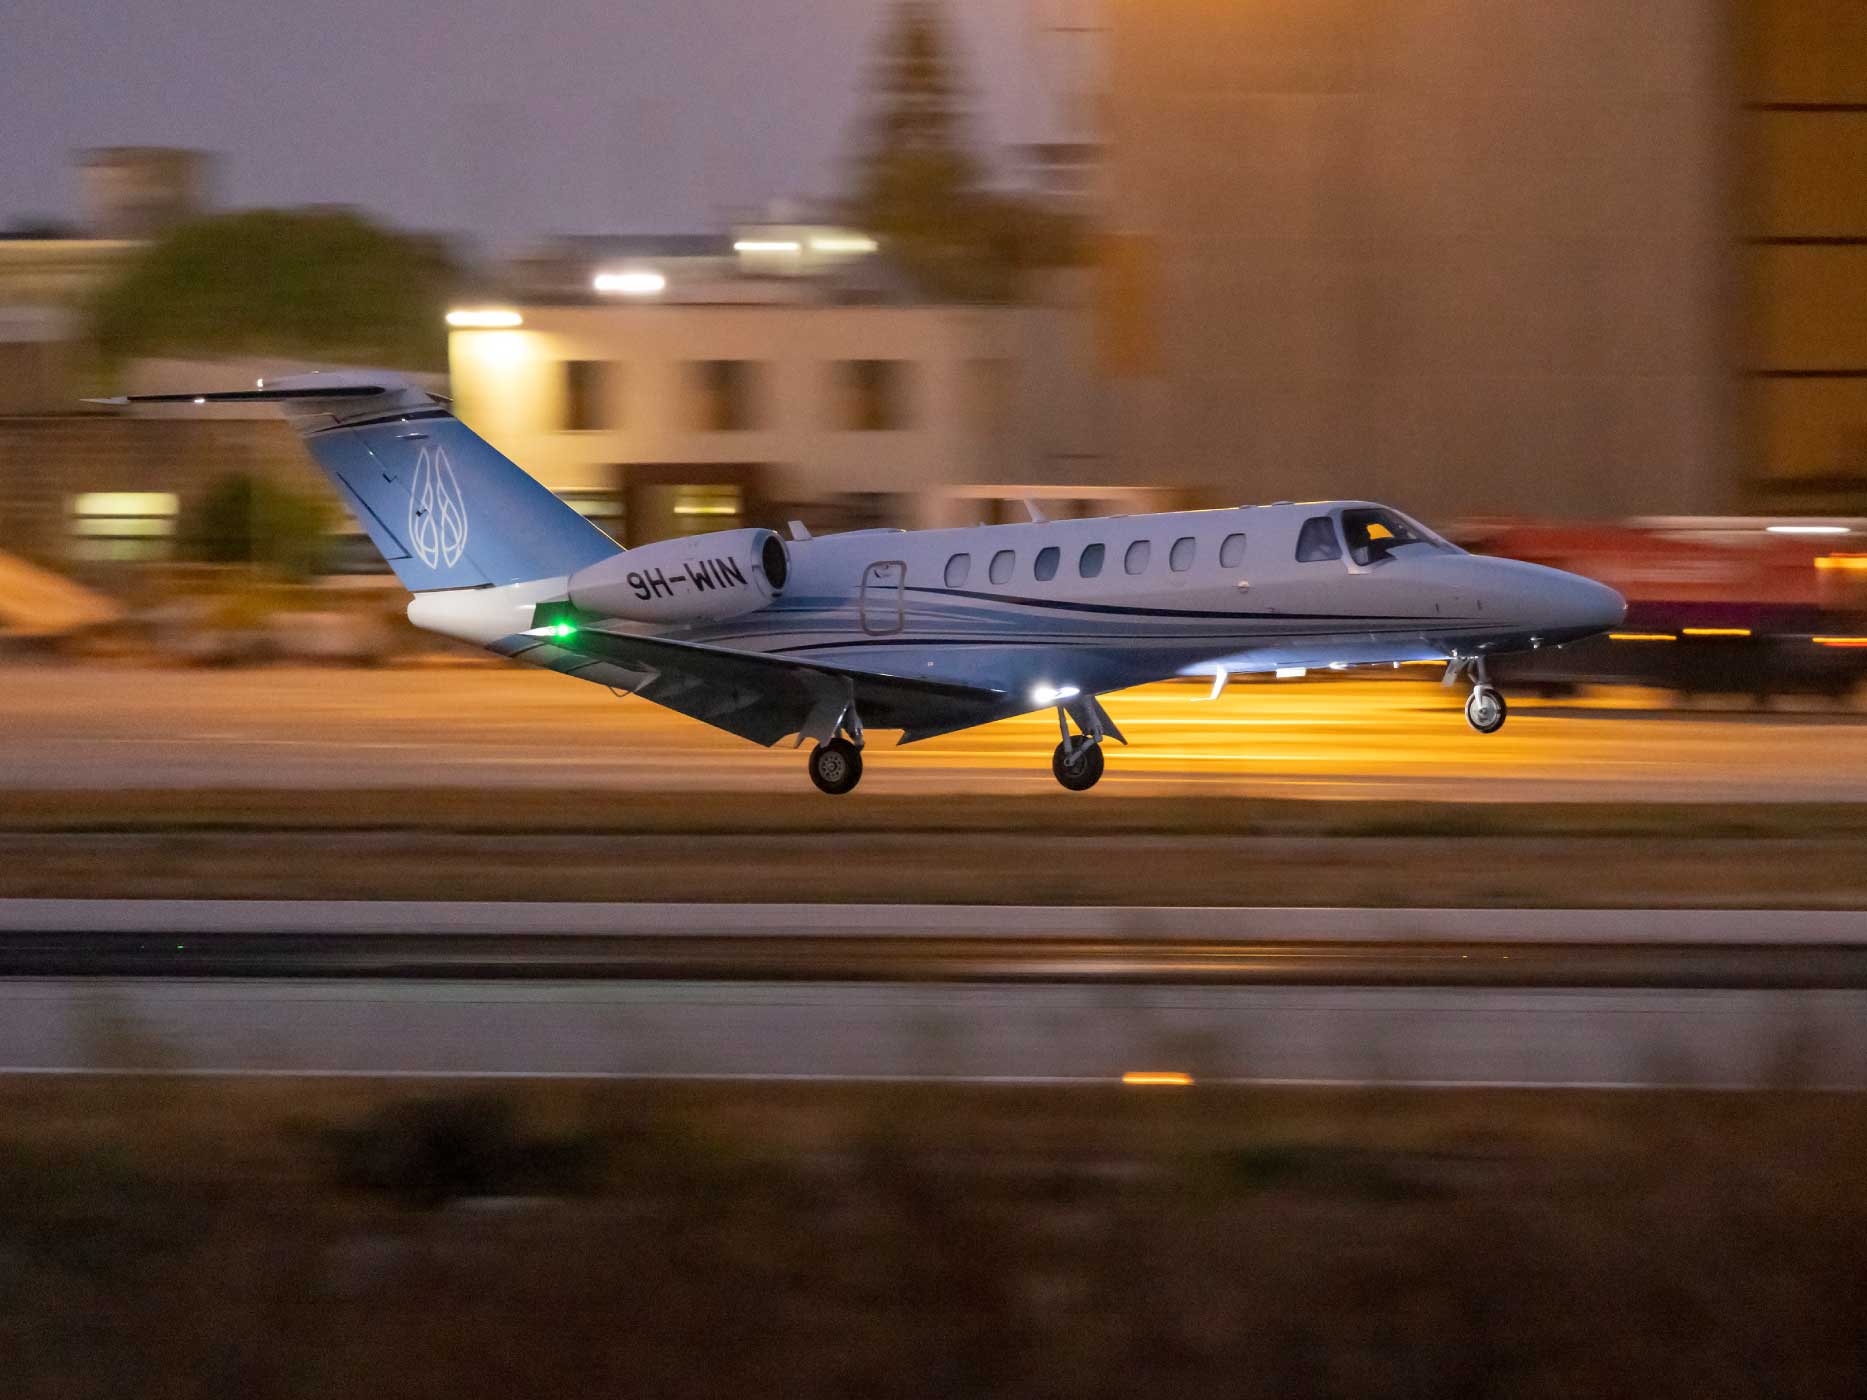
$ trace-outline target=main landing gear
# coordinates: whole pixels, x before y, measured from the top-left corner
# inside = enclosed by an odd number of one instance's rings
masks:
[[[1052,771],[1058,782],[1068,791],[1086,791],[1097,784],[1104,772],[1103,739],[1109,735],[1126,744],[1125,739],[1096,699],[1091,695],[1072,699],[1057,709],[1061,739],[1053,752]],[[1075,719],[1080,731],[1072,735],[1069,724],[1071,718]]]
[[[1066,789],[1072,791],[1086,791],[1098,782],[1104,771],[1104,758],[1100,743],[1083,735],[1065,736],[1053,752],[1052,769],[1057,781]]]
[[[1492,734],[1502,728],[1507,718],[1508,708],[1503,694],[1489,683],[1483,657],[1456,658],[1449,663],[1442,684],[1451,685],[1462,671],[1470,670],[1473,684],[1464,708],[1466,720],[1472,729],[1481,734]]]
[[[808,718],[798,741],[812,736],[820,740],[809,756],[808,769],[812,781],[822,792],[832,795],[846,795],[860,783],[863,767],[864,730],[853,701],[853,695],[821,700]]]
[[[840,735],[815,747],[809,758],[809,774],[814,784],[826,794],[841,795],[852,791],[860,780],[862,772],[861,750],[849,740]]]

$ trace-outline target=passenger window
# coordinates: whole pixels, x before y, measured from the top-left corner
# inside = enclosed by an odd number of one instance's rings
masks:
[[[1151,553],[1150,541],[1138,540],[1130,544],[1124,556],[1124,569],[1128,575],[1137,575],[1143,573],[1148,566]]]
[[[989,566],[989,580],[996,585],[1001,585],[1010,581],[1013,571],[1015,560],[1014,552],[1010,550],[1001,550],[994,555]]]
[[[1242,564],[1245,553],[1246,537],[1243,533],[1234,533],[1226,537],[1222,544],[1220,554],[1220,565],[1225,568],[1234,568]]]
[[[1175,572],[1185,572],[1190,570],[1195,560],[1196,544],[1194,537],[1182,537],[1174,542],[1170,551],[1169,561],[1171,570]]]
[[[1092,543],[1084,548],[1079,559],[1079,575],[1085,579],[1098,577],[1103,567],[1105,555],[1105,546],[1100,543]]]
[[[967,582],[970,566],[970,555],[966,553],[957,553],[951,557],[947,563],[944,575],[946,586],[950,588],[960,588]]]
[[[1343,556],[1333,521],[1329,516],[1318,516],[1306,520],[1300,531],[1295,554],[1297,562],[1317,562],[1338,560]]]
[[[1052,580],[1057,573],[1061,551],[1055,546],[1049,546],[1040,550],[1034,561],[1034,578],[1041,582]]]

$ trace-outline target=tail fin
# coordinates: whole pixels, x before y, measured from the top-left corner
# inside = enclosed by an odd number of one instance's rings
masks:
[[[256,390],[109,399],[105,403],[277,402],[402,583],[413,592],[503,584],[566,575],[620,551],[610,538],[456,419],[444,401],[396,375],[347,372],[296,376],[264,383]]]

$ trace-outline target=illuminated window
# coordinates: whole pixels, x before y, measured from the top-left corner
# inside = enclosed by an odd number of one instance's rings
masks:
[[[697,392],[697,426],[701,431],[724,432],[749,431],[760,426],[757,398],[757,363],[743,360],[708,360],[694,364]]]
[[[896,431],[911,427],[909,397],[909,366],[906,362],[889,360],[854,360],[843,362],[837,367],[841,400],[837,426],[852,431]]]
[[[1341,559],[1342,553],[1333,520],[1326,515],[1307,519],[1301,528],[1294,556],[1298,562],[1321,562]]]
[[[1055,546],[1048,546],[1039,551],[1034,562],[1034,579],[1045,582],[1054,579],[1058,569],[1061,551]]]
[[[995,585],[1007,584],[1011,579],[1015,563],[1015,553],[1010,550],[1000,550],[993,556],[989,568],[989,579]]]
[[[680,534],[684,536],[734,528],[741,526],[744,508],[743,493],[739,486],[728,484],[683,484],[674,488],[672,510]]]
[[[1125,553],[1123,563],[1125,572],[1130,575],[1139,575],[1147,569],[1151,555],[1151,543],[1146,540],[1136,540],[1129,545]]]
[[[1105,555],[1105,546],[1100,543],[1092,543],[1084,548],[1079,559],[1079,575],[1085,579],[1098,577],[1103,567]]]
[[[78,494],[69,500],[72,558],[87,562],[137,562],[170,558],[172,552],[180,499],[175,494],[163,492],[97,492]]]
[[[1171,570],[1175,572],[1185,572],[1191,569],[1196,555],[1196,543],[1194,537],[1181,537],[1175,541],[1171,548],[1169,558]]]
[[[571,360],[562,362],[563,385],[562,394],[562,428],[567,431],[595,431],[609,429],[618,425],[614,379],[615,366],[605,362],[588,360]]]
[[[1220,565],[1225,568],[1235,568],[1241,564],[1245,556],[1246,536],[1242,533],[1235,533],[1227,536],[1222,543],[1220,553]]]
[[[614,539],[622,539],[626,520],[624,499],[620,493],[608,490],[564,490],[556,493],[563,501]]]
[[[966,553],[957,553],[948,560],[944,576],[946,586],[950,588],[960,588],[966,583],[970,568],[970,555]]]

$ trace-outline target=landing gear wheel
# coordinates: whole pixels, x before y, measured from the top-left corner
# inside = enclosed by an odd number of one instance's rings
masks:
[[[826,794],[837,795],[846,794],[856,787],[862,775],[862,761],[860,752],[853,743],[839,736],[814,748],[809,759],[809,773],[814,784]]]
[[[1099,744],[1078,739],[1061,741],[1053,753],[1053,774],[1062,786],[1071,791],[1086,791],[1098,782],[1104,771],[1104,758]]]
[[[1482,734],[1496,733],[1504,724],[1507,716],[1507,706],[1502,693],[1487,684],[1473,687],[1465,706],[1465,716],[1472,729]]]

